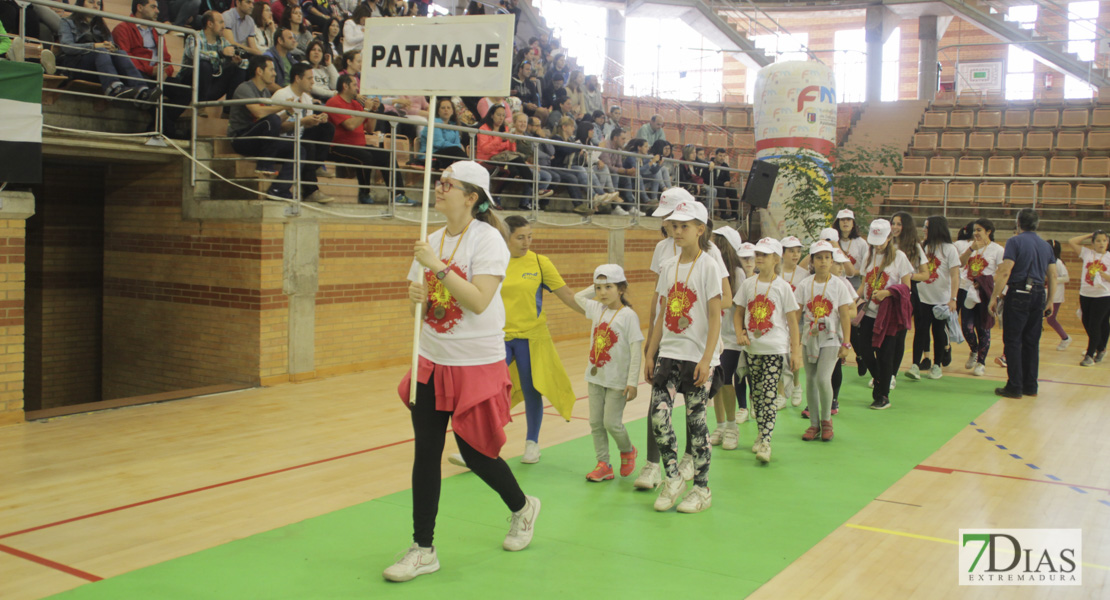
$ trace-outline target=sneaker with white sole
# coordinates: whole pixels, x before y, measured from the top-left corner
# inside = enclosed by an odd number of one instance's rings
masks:
[[[748,409],[741,408],[736,411],[736,423],[738,424],[746,422],[748,418],[749,414]]]
[[[1104,359],[1107,353],[1107,351],[1105,350],[1101,350],[1096,354],[1095,358],[1095,362],[1097,363],[1101,363]]]
[[[1057,351],[1065,351],[1069,346],[1072,340],[1070,336],[1060,342],[1057,347]]]
[[[1083,359],[1079,365],[1085,367],[1092,366],[1096,363],[1095,362],[1094,358],[1088,355],[1084,355]]]
[[[917,364],[913,364],[906,373],[906,377],[914,381],[919,381],[921,378],[920,368]]]
[[[401,559],[383,571],[383,576],[386,580],[396,582],[403,582],[411,580],[418,576],[438,571],[440,567],[434,547],[428,548],[421,547],[415,542],[407,551]]]
[[[612,215],[623,216],[629,216],[629,212],[623,208],[619,206],[613,206],[611,213]]]
[[[929,371],[925,376],[930,379],[936,380],[942,378],[943,374],[941,366],[938,364],[933,364]]]
[[[712,496],[709,488],[695,485],[691,490],[677,506],[677,512],[691,514],[701,512],[711,507],[712,503]]]
[[[714,430],[710,433],[709,440],[710,444],[714,446],[721,444],[722,437],[726,428],[723,423],[718,423]]]
[[[769,441],[765,440],[761,440],[760,446],[756,452],[756,456],[759,461],[763,463],[769,463],[771,456],[771,445]]]
[[[508,551],[519,551],[525,549],[531,542],[534,532],[534,526],[541,508],[541,503],[538,498],[526,495],[526,505],[520,510],[512,513],[510,520],[510,529],[503,542],[503,548]]]
[[[675,506],[678,501],[678,498],[685,489],[686,482],[680,477],[673,477],[663,481],[659,495],[654,504],[654,509],[661,512],[666,511]]]
[[[978,362],[976,353],[972,353],[969,358],[965,364],[965,369],[969,370],[973,369]]]
[[[785,394],[779,394],[776,398],[774,402],[775,410],[780,411],[785,408],[787,402],[787,398]]]
[[[695,469],[693,456],[689,454],[684,454],[678,465],[678,470],[680,475],[684,481],[688,481],[692,480],[695,474]]]
[[[891,383],[889,389],[891,391],[895,389],[897,385],[897,380],[896,376],[891,378]]]
[[[869,388],[874,389],[875,384],[875,380],[873,378],[869,381],[868,386]]]
[[[978,363],[973,367],[972,372],[973,376],[980,376],[980,377],[985,375],[985,365],[981,363]]]
[[[752,448],[752,453],[757,453],[762,445],[763,441],[761,434],[757,434],[754,442]]]
[[[792,406],[797,407],[801,405],[803,398],[803,390],[801,386],[797,385],[794,388],[793,394],[791,398],[791,402]]]
[[[527,439],[524,453],[520,461],[525,464],[534,464],[539,462],[541,454],[538,442]]]
[[[648,462],[642,469],[640,474],[633,484],[635,488],[643,490],[649,490],[659,486],[662,481],[662,473],[660,465],[656,463]]]
[[[739,430],[738,425],[734,425],[731,427],[727,427],[722,437],[722,441],[721,446],[723,450],[731,451],[738,448],[739,438]]]
[[[448,462],[451,464],[462,467],[467,468],[465,460],[460,453],[453,453],[448,455]]]

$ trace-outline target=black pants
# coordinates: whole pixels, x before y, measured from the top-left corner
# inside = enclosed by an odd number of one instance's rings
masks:
[[[936,319],[933,313],[934,305],[919,302],[913,306],[914,329],[913,350],[912,358],[914,364],[920,365],[924,354],[928,351],[931,336],[933,344],[933,362],[938,365],[943,364],[948,344],[946,329],[946,321]]]
[[[843,381],[842,364],[839,358],[834,366],[831,380],[833,388],[833,398],[834,400],[838,399],[840,389]]]
[[[1016,290],[1012,287],[1005,297],[1002,320],[1003,328],[1004,353],[1007,364],[1007,381],[1006,388],[1019,394],[1036,395],[1038,390],[1039,347],[1046,296],[1044,286],[1036,286],[1029,290]]]
[[[414,433],[414,457],[412,479],[414,542],[425,547],[432,546],[441,487],[441,464],[446,432],[452,413],[435,410],[434,374],[426,384],[417,383],[416,406],[410,409]],[[525,497],[507,463],[501,458],[489,458],[476,450],[455,433],[455,439],[468,468],[499,494],[506,505],[513,512],[523,509],[526,503]]]
[[[257,121],[246,129],[232,134],[232,147],[239,154],[250,157],[264,158],[292,159],[294,154],[294,143],[292,138],[280,137],[282,118],[277,114],[272,114]],[[316,169],[320,166],[305,161],[323,161],[327,154],[329,146],[321,144],[301,144],[301,172],[302,198],[310,195],[317,190],[316,181]],[[304,129],[302,140],[331,142],[334,135],[334,127],[330,122]],[[274,184],[273,191],[280,193],[288,193],[292,186],[294,164],[290,161],[282,161],[280,165],[279,182]]]
[[[1105,351],[1110,337],[1110,297],[1103,297],[1097,298],[1080,296],[1080,306],[1082,313],[1082,323],[1089,339],[1086,354],[1092,358],[1099,352]]]
[[[447,146],[433,151],[433,156],[432,161],[434,170],[443,170],[455,162],[462,160],[469,160],[465,149],[459,146]]]
[[[358,148],[347,146],[333,146],[330,151],[330,159],[336,162],[352,165],[361,165],[367,167],[375,167],[379,169],[388,169],[390,155],[388,151],[381,150],[364,147]],[[359,193],[364,194],[370,185],[374,170],[362,168],[355,168],[356,178],[360,187]]]
[[[884,338],[880,347],[876,348],[872,346],[872,335],[874,330],[875,318],[865,316],[860,323],[858,344],[856,348],[857,352],[862,349],[862,357],[875,382],[872,392],[873,400],[889,396],[890,383],[895,371],[894,359],[897,336],[891,335]]]

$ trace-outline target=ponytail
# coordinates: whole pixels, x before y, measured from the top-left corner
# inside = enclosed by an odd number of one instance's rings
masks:
[[[468,182],[461,182],[460,180],[459,184],[466,194],[476,194],[479,200],[471,207],[471,216],[475,219],[486,223],[494,227],[503,237],[507,237],[507,232],[505,227],[500,218],[495,214],[490,200],[488,200],[482,188]]]

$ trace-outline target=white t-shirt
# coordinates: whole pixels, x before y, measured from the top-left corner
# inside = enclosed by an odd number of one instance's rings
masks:
[[[661,240],[655,247],[649,269],[657,275],[661,273],[662,266],[665,261],[678,255],[680,252],[674,239],[670,238]],[[719,274],[718,279],[722,279],[729,276],[728,270],[718,247],[711,242],[707,254],[713,258]]]
[[[956,248],[961,257],[963,254],[970,246],[972,242],[971,240],[957,240],[952,243]],[[967,271],[966,266],[961,266],[959,275],[960,277],[960,289],[968,289],[969,280],[967,278]]]
[[[748,354],[763,355],[788,354],[790,350],[790,339],[787,315],[799,309],[798,302],[788,283],[777,276],[771,283],[759,281],[758,276],[753,276],[743,282],[734,298],[736,305],[745,307],[744,324],[751,344],[743,350]]]
[[[1094,298],[1110,296],[1110,252],[1105,252],[1101,254],[1097,254],[1088,247],[1083,247],[1079,255],[1082,265],[1080,289],[1080,296]]]
[[[721,332],[722,330],[722,338],[723,348],[728,350],[740,351],[744,349],[737,342],[737,335],[734,321],[735,305],[730,303],[729,308],[723,311]],[[740,283],[744,281],[746,277],[743,269],[738,267],[730,281],[731,285],[737,290]]]
[[[431,270],[424,268],[414,259],[408,275],[408,281],[425,283],[428,295],[425,305],[424,324],[421,335],[420,355],[439,365],[452,366],[485,365],[505,360],[504,331],[506,316],[499,285],[484,313],[476,314],[463,307]],[[428,235],[428,242],[445,263],[451,257],[450,268],[468,281],[473,281],[474,275],[492,275],[504,278],[510,258],[509,250],[500,232],[485,222],[473,220],[461,236],[447,236],[445,227]]]
[[[800,282],[795,291],[795,296],[801,309],[799,328],[803,337],[808,332],[810,336],[817,336],[819,348],[840,346],[843,342],[839,307],[853,303],[851,287],[839,277],[831,276],[826,283],[817,283],[815,274]]]
[[[660,312],[663,319],[663,333],[660,345],[660,357],[696,362],[700,362],[704,354],[708,337],[708,300],[721,294],[721,275],[716,264],[703,253],[697,260],[688,264],[680,264],[678,255],[662,262],[656,290],[664,304]],[[718,339],[713,339],[713,345],[719,348]]]
[[[1065,299],[1065,285],[1069,278],[1069,274],[1065,263],[1062,259],[1058,259],[1055,266],[1057,277],[1057,282],[1055,294],[1052,300],[1053,303],[1063,303]]]
[[[842,239],[838,241],[839,247],[848,257],[850,262],[857,271],[862,271],[861,266],[864,262],[869,249],[869,245],[865,239],[861,237],[857,237],[850,240]]]
[[[902,278],[913,273],[914,270],[903,252],[897,249],[894,261],[885,269],[880,272],[879,267],[882,263],[883,258],[881,254],[874,254],[865,269],[860,269],[863,273],[863,297],[870,299],[873,293],[901,283]],[[873,301],[869,301],[865,308],[865,316],[874,317],[878,316],[878,305]]]
[[[921,302],[926,305],[946,305],[954,299],[951,286],[951,269],[960,267],[959,253],[953,244],[949,243],[938,246],[933,254],[926,253],[926,267],[929,275],[926,280],[918,284],[918,292]]]
[[[591,320],[591,340],[588,361],[585,371],[586,382],[597,384],[607,388],[624,390],[630,379],[635,383],[638,373],[630,377],[631,351],[632,345],[644,340],[637,314],[632,308],[624,307],[615,312],[596,300],[587,300],[585,307],[586,317]],[[596,366],[597,374],[591,374]]]
[[[1004,247],[992,241],[989,245],[979,250],[973,250],[969,256],[967,263],[961,271],[961,288],[967,290],[972,288],[972,280],[982,275],[993,276],[1003,259]]]
[[[801,281],[810,276],[808,269],[804,269],[796,265],[794,271],[788,273],[784,270],[781,275],[781,278],[790,285],[792,291],[797,291],[797,286]]]
[[[307,93],[296,96],[289,85],[280,89],[271,96],[274,101],[291,102],[297,102],[310,105],[314,103],[311,95]],[[291,116],[286,112],[281,113],[285,118],[286,121],[295,122],[300,119],[314,114],[312,110],[304,109],[291,109],[296,115],[296,117]],[[293,137],[292,131],[280,134],[284,137]],[[303,136],[303,127],[301,127],[301,132]]]

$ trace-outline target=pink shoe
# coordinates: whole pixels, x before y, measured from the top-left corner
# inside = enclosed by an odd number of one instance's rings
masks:
[[[597,482],[614,479],[614,473],[612,468],[608,463],[598,462],[596,468],[586,476],[586,479],[590,481]]]
[[[620,452],[621,461],[620,476],[626,477],[633,473],[638,453],[637,449],[635,447],[629,452]]]

